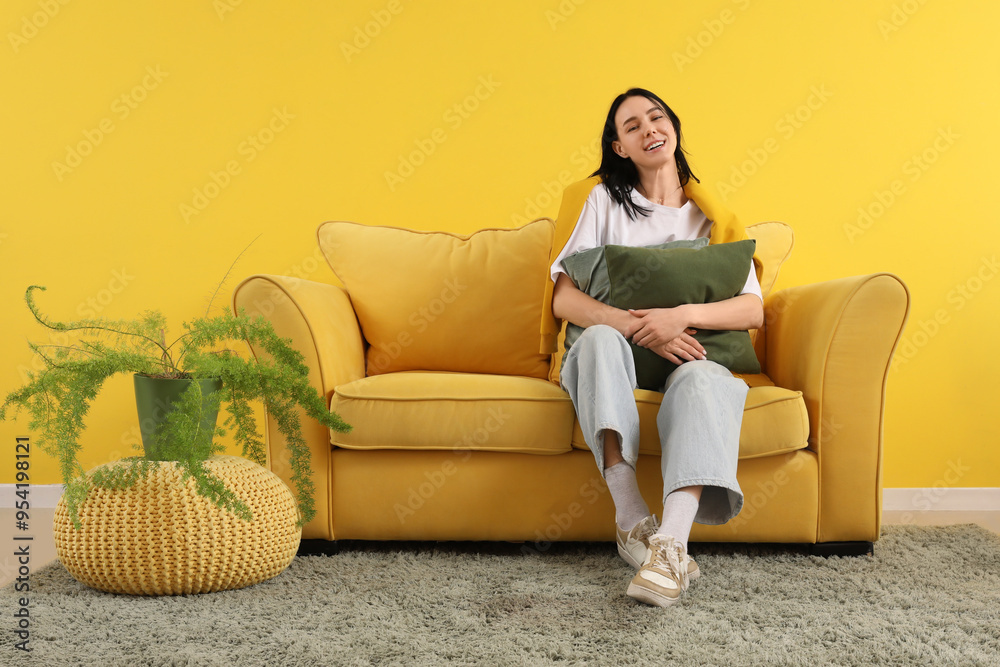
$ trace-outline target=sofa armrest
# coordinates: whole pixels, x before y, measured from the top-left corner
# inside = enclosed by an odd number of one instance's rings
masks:
[[[247,278],[234,289],[232,303],[236,311],[244,310],[249,316],[262,315],[270,321],[279,337],[291,339],[293,347],[304,355],[311,383],[329,402],[336,386],[365,377],[364,348],[359,324],[347,292],[338,286],[282,276],[257,275]],[[303,539],[333,539],[330,479],[331,446],[328,429],[299,410],[302,432],[311,452],[316,508],[316,517],[303,528]],[[269,468],[291,486],[290,458],[283,439],[271,417],[267,415],[265,434]]]
[[[818,454],[820,480],[818,541],[876,541],[880,532],[882,439],[885,391],[892,356],[909,313],[909,293],[904,283],[892,274],[873,274],[790,288],[768,297],[765,302],[767,375],[780,387],[802,391],[810,420],[810,448]]]

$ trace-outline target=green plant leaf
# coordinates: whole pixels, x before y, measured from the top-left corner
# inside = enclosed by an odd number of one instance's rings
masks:
[[[58,460],[66,488],[65,499],[73,524],[79,527],[79,509],[90,488],[126,488],[149,473],[151,463],[135,456],[122,470],[85,475],[79,462],[80,442],[89,408],[108,378],[121,374],[139,374],[179,378],[216,378],[222,380],[222,390],[203,398],[199,384],[193,382],[154,436],[196,481],[199,492],[238,514],[250,511],[215,478],[200,463],[222,449],[213,438],[224,433],[223,427],[203,428],[202,411],[225,405],[228,416],[225,424],[234,428],[234,436],[245,457],[265,466],[267,455],[252,405],[259,402],[274,419],[289,451],[292,483],[299,505],[301,526],[315,516],[310,450],[301,434],[300,418],[303,414],[334,430],[345,432],[352,428],[327,407],[326,401],[309,382],[309,370],[302,355],[262,317],[250,318],[244,313],[203,317],[182,325],[182,334],[168,343],[165,317],[157,311],[146,311],[130,321],[89,318],[68,322],[55,321],[42,314],[33,296],[45,287],[29,286],[24,297],[29,309],[42,326],[60,333],[58,345],[29,343],[29,348],[42,360],[43,370],[28,372],[26,384],[8,394],[0,406],[0,419],[8,419],[23,410],[30,416],[28,428],[37,434],[38,447]],[[256,357],[248,352],[247,342],[263,352]]]

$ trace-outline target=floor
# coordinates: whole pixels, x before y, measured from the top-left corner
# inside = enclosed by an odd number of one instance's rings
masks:
[[[0,560],[0,586],[4,586],[16,579],[22,566],[26,566],[29,574],[55,559],[56,552],[51,529],[54,509],[36,509],[31,512],[29,531],[16,531],[16,509],[0,508],[0,548],[5,555]],[[888,525],[907,523],[918,525],[947,525],[973,523],[1000,534],[1000,511],[931,511],[919,512],[883,511],[883,524]]]

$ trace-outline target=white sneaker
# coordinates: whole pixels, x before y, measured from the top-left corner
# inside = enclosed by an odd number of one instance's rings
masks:
[[[646,560],[649,537],[658,531],[658,523],[655,516],[651,515],[637,523],[630,531],[624,531],[616,525],[616,532],[619,555],[634,568],[639,569]]]
[[[626,593],[631,597],[652,606],[664,607],[674,604],[688,587],[689,581],[689,570],[691,561],[682,545],[671,536],[655,534],[649,537],[648,555],[642,566],[630,583]]]

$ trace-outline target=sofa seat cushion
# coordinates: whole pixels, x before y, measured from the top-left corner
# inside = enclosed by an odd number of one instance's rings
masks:
[[[354,428],[350,433],[331,432],[332,446],[354,449],[466,450],[512,452],[538,454],[557,454],[571,451],[570,443],[575,415],[571,400],[561,388],[543,379],[504,375],[411,371],[370,376],[336,387],[330,407]]]
[[[746,398],[740,438],[739,459],[750,459],[786,453],[805,448],[808,444],[809,424],[805,405],[801,392],[788,390],[764,383],[759,380],[765,376],[756,375]],[[638,389],[634,391],[640,419],[640,454],[660,455],[661,449],[657,434],[656,419],[663,394],[656,392]],[[579,424],[574,422],[572,447],[579,449],[588,449]]]

